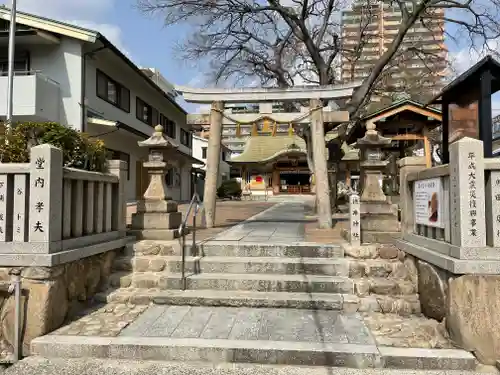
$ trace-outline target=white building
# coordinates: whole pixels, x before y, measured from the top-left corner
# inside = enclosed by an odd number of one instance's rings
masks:
[[[192,157],[192,132],[186,121],[186,113],[175,101],[175,94],[171,85],[155,69],[141,69],[98,32],[30,14],[17,12],[16,26],[15,75],[14,80],[13,109],[14,121],[54,121],[87,133],[104,141],[113,154],[113,158],[119,158],[128,162],[128,182],[126,186],[127,200],[132,201],[142,196],[148,181],[146,172],[142,167],[142,161],[147,158],[147,151],[138,147],[137,142],[148,138],[157,124],[163,125],[166,135],[175,140],[179,147],[174,160],[170,160],[173,166],[166,177],[173,198],[177,200],[189,200],[193,191],[191,172],[192,164],[197,161]],[[10,9],[0,7],[0,119],[5,119],[6,115],[8,33],[10,16]]]
[[[192,146],[193,153],[193,157],[199,160],[203,161],[204,164],[197,163],[193,163],[193,168],[200,170],[206,171],[208,141],[209,139],[202,137],[193,135],[193,148]],[[220,145],[222,146],[219,164],[219,173],[218,177],[217,186],[219,186],[222,181],[229,179],[230,173],[230,166],[227,161],[230,157],[231,150],[225,145]]]

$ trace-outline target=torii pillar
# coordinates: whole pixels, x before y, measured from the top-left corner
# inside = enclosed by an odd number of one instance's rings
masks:
[[[311,137],[313,150],[314,173],[316,185],[316,195],[318,218],[318,223],[320,228],[332,228],[332,218],[328,174],[324,127],[323,114],[323,107],[320,99],[310,99],[311,121]]]
[[[213,228],[215,224],[216,206],[216,200],[217,182],[218,178],[222,136],[222,123],[224,107],[224,102],[220,101],[214,101],[211,106],[210,119],[210,136],[208,140],[206,174],[204,192],[203,212],[207,229],[208,228]]]

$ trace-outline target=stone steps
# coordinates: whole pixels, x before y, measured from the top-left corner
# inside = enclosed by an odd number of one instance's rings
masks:
[[[300,243],[284,244],[276,243],[261,244],[243,243],[236,243],[233,241],[210,241],[200,245],[200,255],[206,256],[243,257],[285,257],[296,258],[300,257],[315,258],[344,258],[344,251],[341,246],[335,245]]]
[[[247,273],[260,274],[298,274],[338,276],[349,276],[349,261],[345,259],[327,258],[289,258],[267,257],[209,257],[186,257],[185,270],[188,273],[224,273],[243,274]],[[164,271],[168,273],[181,273],[182,269],[182,258],[179,256],[125,256],[115,259],[113,266],[114,271],[149,272],[157,272]]]
[[[206,273],[192,274],[186,273],[186,289],[201,290],[227,290],[265,292],[331,293],[344,293],[355,294],[362,297],[372,294],[385,295],[410,295],[416,293],[413,283],[407,280],[376,277],[355,279],[343,276],[294,274],[246,273]],[[181,273],[149,272],[116,272],[110,276],[110,287],[117,288],[130,288],[147,289],[154,288],[162,290],[170,290],[183,289]]]
[[[151,289],[121,288],[97,294],[95,298],[98,302],[115,303],[129,303],[141,305],[150,304],[205,306],[239,307],[262,308],[288,308],[326,310],[333,310],[347,312],[383,312],[407,315],[420,313],[420,304],[417,295],[388,296],[384,295],[372,295],[360,297],[352,294],[342,293],[302,293],[280,292],[268,292],[217,290],[167,290]]]
[[[296,258],[300,257],[315,258],[344,258],[344,249],[338,245],[316,244],[300,242],[290,244],[284,243],[268,243],[264,244],[250,243],[239,243],[236,241],[209,241],[197,246],[196,249],[191,249],[191,245],[186,245],[186,256],[208,256],[231,257],[287,257]],[[182,255],[181,244],[176,240],[171,241],[140,241],[126,245],[124,251],[124,255],[132,256],[145,255],[178,256]]]
[[[302,275],[249,274],[211,273],[186,275],[186,289],[258,291],[256,292],[290,292],[319,293],[354,293],[354,281],[346,277],[336,276]],[[133,273],[115,273],[110,276],[110,287],[158,288],[162,290],[177,289],[182,289],[182,280],[180,274],[171,274],[147,272],[142,273],[137,272]]]

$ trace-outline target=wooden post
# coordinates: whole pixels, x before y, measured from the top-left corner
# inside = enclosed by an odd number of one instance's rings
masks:
[[[432,166],[432,154],[431,145],[428,136],[428,132],[427,128],[424,128],[423,131],[424,151],[425,159],[427,168],[431,168]]]
[[[313,152],[314,170],[316,186],[316,191],[318,216],[319,228],[332,228],[332,219],[328,177],[327,160],[325,140],[324,130],[323,115],[321,101],[318,99],[310,99],[310,107],[312,111],[311,116],[311,133]]]
[[[222,126],[224,103],[219,101],[212,102],[212,106],[210,116],[210,137],[208,141],[206,175],[204,190],[204,215],[207,229],[215,226],[217,178],[218,176],[222,134]]]

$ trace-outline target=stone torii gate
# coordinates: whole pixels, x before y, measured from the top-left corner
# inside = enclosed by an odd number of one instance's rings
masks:
[[[291,123],[297,125],[311,124],[311,137],[312,157],[316,182],[316,188],[319,228],[332,228],[332,219],[328,177],[327,161],[328,157],[325,145],[324,123],[343,123],[349,121],[349,115],[347,111],[337,111],[322,105],[323,101],[345,100],[350,98],[360,83],[352,83],[347,85],[338,85],[299,87],[295,87],[283,89],[275,88],[254,88],[232,89],[208,88],[203,89],[175,86],[176,91],[182,94],[185,101],[190,103],[211,104],[211,109],[209,118],[210,130],[210,136],[208,141],[206,175],[204,194],[204,213],[207,227],[213,227],[215,223],[217,178],[218,176],[223,124],[240,122],[239,116],[243,122],[248,121],[253,114],[229,114],[225,109],[225,103],[266,103],[291,101],[296,102],[308,101],[309,105],[305,112],[295,113],[272,113],[272,106],[268,105],[266,113],[261,112],[256,116],[268,115],[278,122]],[[261,109],[267,107],[260,105]]]

